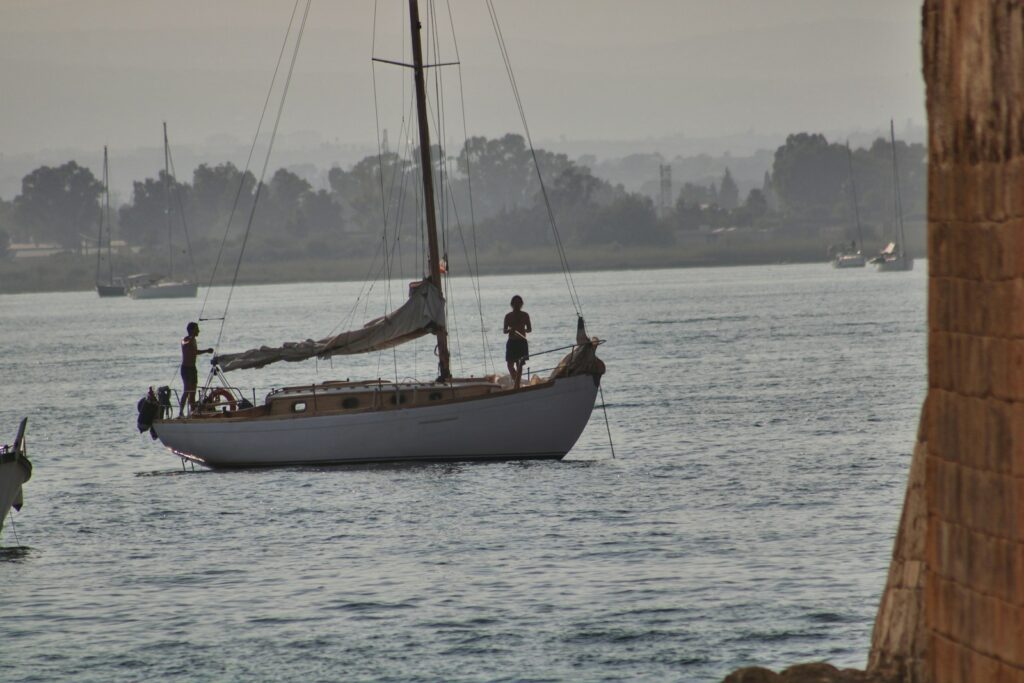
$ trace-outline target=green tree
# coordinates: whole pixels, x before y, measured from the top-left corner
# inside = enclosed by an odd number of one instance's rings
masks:
[[[718,194],[718,203],[720,207],[726,210],[731,210],[736,209],[739,205],[739,189],[732,176],[729,168],[726,168],[719,187]]]
[[[230,162],[213,166],[202,164],[194,170],[190,199],[190,227],[195,226],[198,235],[220,237],[225,229],[237,196],[238,203],[232,225],[244,224],[251,209],[251,204],[256,185],[256,179],[250,171],[243,173]]]
[[[3,230],[8,236],[8,241],[27,241],[31,237],[18,221],[16,209],[15,205],[13,201],[7,201],[0,198],[0,230]]]
[[[308,230],[302,211],[302,203],[306,195],[312,193],[312,187],[307,181],[291,171],[282,168],[277,170],[265,190],[261,200],[262,206],[257,214],[262,227],[273,232],[281,230],[296,236],[304,236]]]
[[[157,177],[133,182],[133,193],[131,203],[122,205],[119,210],[119,219],[122,235],[129,243],[147,246],[166,245],[169,237],[167,233],[168,207],[168,190],[170,201],[170,214],[172,222],[172,240],[184,243],[184,236],[173,237],[173,232],[181,229],[179,201],[181,206],[189,206],[190,187],[171,178],[165,188],[166,173],[160,170]]]
[[[79,166],[74,160],[57,167],[41,166],[22,178],[22,192],[14,201],[18,221],[28,229],[35,241],[53,241],[66,248],[80,249],[84,236],[94,234],[100,214],[99,198],[104,188],[89,169]]]
[[[328,172],[328,181],[335,200],[340,207],[346,223],[359,232],[378,233],[383,225],[386,208],[389,224],[401,218],[410,221],[416,221],[411,211],[403,211],[403,191],[419,192],[413,184],[419,182],[418,176],[410,179],[411,165],[393,152],[378,156],[369,156],[356,163],[349,172],[335,166]]]
[[[658,222],[652,198],[643,195],[631,193],[615,200],[612,204],[598,212],[588,227],[585,240],[590,243],[603,244],[617,243],[623,245],[663,245],[671,242],[671,234]]]
[[[514,134],[508,134],[500,138],[490,139],[482,137],[474,137],[467,140],[457,160],[460,173],[464,176],[470,173],[477,213],[482,217],[488,217],[499,213],[532,206],[540,189],[533,157],[524,137]],[[552,153],[539,148],[536,152],[537,161],[546,183],[550,183],[573,164],[566,155]]]
[[[843,199],[843,190],[848,174],[845,146],[830,144],[823,135],[801,133],[788,136],[785,144],[776,150],[772,172],[772,183],[784,209],[797,216],[818,219],[831,215],[833,207]]]

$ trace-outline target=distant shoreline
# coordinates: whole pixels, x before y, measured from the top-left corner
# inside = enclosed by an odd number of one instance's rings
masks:
[[[827,264],[826,248],[819,244],[795,243],[753,243],[737,245],[638,247],[590,247],[573,249],[569,254],[569,264],[573,272],[760,265],[811,263]],[[0,260],[0,295],[30,293],[88,291],[95,288],[95,260],[92,256],[65,253],[46,257]],[[279,284],[309,282],[365,281],[370,263],[365,257],[340,259],[311,259],[243,264],[238,280],[238,284]],[[518,250],[506,247],[479,253],[480,275],[504,275],[561,272],[561,267],[554,248],[534,248]],[[221,265],[221,275],[213,282],[214,286],[228,285],[234,268]],[[469,274],[461,257],[452,259],[451,273],[456,276]],[[131,273],[148,270],[140,264],[132,264]],[[199,278],[199,286],[208,286],[207,276]],[[197,268],[201,274],[204,269],[201,262]],[[867,253],[878,251],[868,248]]]

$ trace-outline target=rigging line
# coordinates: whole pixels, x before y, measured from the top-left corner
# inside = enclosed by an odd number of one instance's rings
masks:
[[[168,146],[168,156],[171,173],[174,180],[175,196],[176,202],[178,206],[180,218],[182,223],[188,255],[193,272],[193,280],[198,280],[198,275],[191,246],[190,237],[188,229],[181,195],[182,193],[181,186],[177,181],[176,170],[173,159],[173,155],[169,143]]]
[[[542,175],[539,162],[530,132],[518,87],[511,64],[510,56],[500,27],[500,23],[492,0],[486,0],[486,3],[512,90],[534,164],[548,216],[554,234],[556,245],[570,297],[578,316],[582,315],[581,304],[572,276],[564,246],[560,236],[554,214]]]
[[[437,133],[437,156],[438,178],[436,203],[438,210],[442,236],[443,258],[447,260],[449,256],[449,233],[451,225],[448,203],[450,196],[450,182],[447,163],[446,142],[447,134],[444,101],[443,73],[438,69],[434,72],[435,112],[431,112],[434,116],[434,126]],[[461,349],[461,339],[455,304],[455,286],[450,277],[445,279],[445,288],[447,292],[452,314],[452,323],[450,327],[455,337],[455,351],[459,361],[461,372],[465,374],[464,359]],[[436,17],[436,2],[428,1],[429,30],[427,34],[430,41],[427,47],[428,52],[433,50],[434,62],[438,63],[442,61],[441,44]],[[434,156],[430,154],[431,164]],[[446,186],[449,191],[446,195]]]
[[[444,240],[445,252],[447,252],[447,241],[449,225],[447,206],[444,195],[444,186],[446,182],[446,129],[444,113],[443,91],[443,75],[440,69],[435,69],[434,77],[436,117],[435,122],[435,128],[437,132],[438,168],[439,182],[437,191],[440,196],[438,203]],[[433,49],[435,62],[441,62],[440,41],[435,13],[436,4],[432,0],[428,1],[428,15],[430,19],[430,31],[428,35],[432,37],[431,45],[427,49]]]
[[[384,167],[380,128],[379,101],[377,90],[375,62],[371,61],[371,72],[374,104],[378,166],[377,171],[380,189],[382,224],[382,251],[384,258],[385,270],[390,280],[390,269],[388,265],[387,234],[388,215],[387,208],[387,198],[384,185]],[[390,283],[386,289],[384,306],[386,314],[390,301]],[[373,43],[375,46],[376,20],[376,4],[375,2],[374,23],[374,36]]]
[[[495,368],[492,354],[490,354],[483,312],[482,301],[475,215],[471,178],[470,157],[468,149],[468,136],[464,92],[461,64],[461,58],[458,46],[450,0],[446,0],[449,22],[451,30],[457,68],[464,139],[463,147],[466,164],[466,172],[467,190],[474,260],[470,272],[476,295],[481,334],[481,338],[485,364],[489,364],[493,373]]]
[[[536,152],[525,114],[507,46],[500,28],[500,24],[492,0],[488,0],[487,4],[492,17],[492,21],[509,78],[526,137],[529,144],[531,153],[545,205],[555,238],[557,249],[569,290],[570,296],[577,308],[577,314],[580,314],[579,298],[570,271],[566,254],[547,193]]]
[[[614,446],[607,413],[606,402],[603,393],[603,388],[599,383],[599,390],[601,398],[601,404],[604,415],[609,444],[611,450],[612,458],[616,459]]]
[[[232,223],[238,207],[245,184],[246,176],[249,170],[255,149],[281,64],[292,28],[297,9],[301,0],[295,0],[284,39],[282,43],[262,110],[244,168],[239,177],[239,183],[228,218],[223,237],[215,261],[204,297],[200,313],[200,318],[204,317],[205,309],[207,305],[215,277],[220,264]],[[225,314],[221,323],[221,335],[223,332]]]
[[[247,223],[224,310],[225,318],[230,306],[245,251],[252,227],[265,176],[269,163],[292,77],[308,16],[312,0],[306,0],[306,4],[300,25],[297,33],[291,60],[284,85],[260,176]],[[223,331],[222,325],[221,333],[218,337],[217,346],[219,345]]]

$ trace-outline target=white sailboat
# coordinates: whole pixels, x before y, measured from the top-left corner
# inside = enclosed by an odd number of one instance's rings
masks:
[[[203,388],[197,409],[180,418],[169,418],[168,400],[161,407],[155,397],[140,402],[140,430],[149,428],[164,445],[181,458],[216,468],[402,461],[560,459],[570,451],[589,421],[605,368],[595,353],[600,340],[588,338],[582,317],[578,317],[576,340],[550,376],[534,378],[519,389],[497,376],[454,378],[450,370],[447,324],[432,167],[418,0],[409,0],[413,65],[415,91],[429,274],[411,285],[408,300],[395,311],[358,329],[320,339],[217,355],[211,376],[224,386]],[[253,405],[226,380],[226,373],[243,368],[259,368],[271,363],[372,352],[390,348],[428,334],[436,336],[439,375],[435,381],[334,381],[272,390],[260,405]]]
[[[853,169],[852,152],[847,141],[847,152],[849,173],[858,240],[851,244],[850,251],[842,250],[835,255],[832,261],[833,267],[838,269],[866,267],[866,259],[862,251],[863,245],[863,238],[859,215],[858,201],[854,174]]]
[[[169,275],[165,277],[160,275],[145,273],[136,274],[128,277],[126,281],[129,287],[128,294],[133,299],[196,298],[198,290],[197,283],[187,280],[174,280],[174,257],[172,207],[170,185],[171,176],[170,165],[170,154],[166,121],[163,125],[164,154],[165,160],[164,185],[166,205],[165,210],[169,252]]]
[[[900,189],[899,184],[893,120],[890,124],[893,176],[894,198],[894,240],[887,245],[871,262],[879,272],[901,272],[913,270],[914,260],[906,251],[906,245]]]
[[[32,466],[27,457],[25,444],[26,440],[27,418],[22,418],[14,443],[10,445],[0,446],[0,532],[2,532],[4,522],[11,508],[21,509],[23,502],[22,485],[31,478]]]
[[[98,234],[97,248],[96,287],[99,297],[107,297],[124,296],[126,292],[126,286],[121,278],[116,278],[113,274],[112,245],[112,226],[110,218],[109,168],[107,147],[104,145],[103,171],[104,202],[101,213]],[[106,227],[106,250],[108,271],[106,281],[101,281],[102,254],[104,245],[104,227]]]

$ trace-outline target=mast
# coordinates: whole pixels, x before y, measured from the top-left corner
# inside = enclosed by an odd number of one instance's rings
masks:
[[[99,219],[99,223],[97,243],[97,251],[95,279],[98,288],[100,284],[101,256],[103,243],[103,228],[106,215],[101,207]],[[105,145],[104,150],[103,182],[105,192],[107,187],[107,150]]]
[[[430,271],[430,280],[443,295],[444,290],[441,278],[441,274],[431,157],[422,50],[420,33],[421,27],[417,0],[409,0],[410,21],[417,114],[420,143],[421,169],[426,215]],[[435,332],[437,340],[439,380],[443,381],[451,378],[450,361],[446,327],[438,326]]]
[[[895,226],[897,238],[897,252],[900,258],[903,259],[905,247],[904,237],[903,216],[899,185],[893,119],[890,119],[890,124],[892,156],[894,191],[895,208],[897,225]]]
[[[107,228],[108,276],[108,283],[113,285],[112,250],[112,226],[110,220],[110,204],[109,181],[108,152],[106,146],[104,146],[103,176],[104,192],[104,218]]]
[[[858,250],[863,251],[863,240],[861,224],[859,218],[858,199],[853,166],[852,154],[849,143],[847,140],[847,150],[850,180],[853,198],[853,205],[854,209],[858,240]]]
[[[171,211],[169,157],[169,147],[166,122],[163,122],[163,132],[165,167],[164,181],[165,197],[165,212],[168,237],[169,257],[169,269],[168,280],[173,280],[173,251],[172,228]]]

